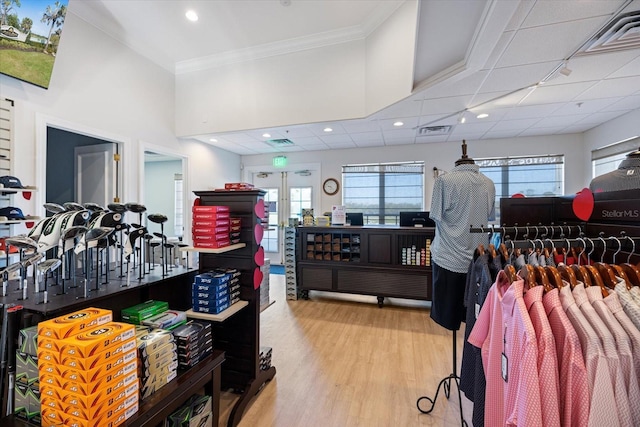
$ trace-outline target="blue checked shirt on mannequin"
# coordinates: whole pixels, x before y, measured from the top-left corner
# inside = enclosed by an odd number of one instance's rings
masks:
[[[431,205],[430,216],[436,223],[436,232],[431,249],[434,262],[444,269],[458,273],[466,273],[471,262],[474,250],[480,244],[487,245],[487,235],[482,233],[472,234],[469,230],[470,226],[478,227],[483,226],[495,218],[495,185],[491,180],[479,171],[479,166],[474,164],[460,164],[449,172],[436,178],[434,185]]]

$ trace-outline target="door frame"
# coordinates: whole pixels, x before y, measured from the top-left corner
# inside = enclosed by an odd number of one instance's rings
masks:
[[[87,154],[103,154],[102,159],[107,163],[113,163],[113,157],[115,154],[115,149],[114,145],[107,143],[74,147],[74,193],[76,196],[74,201],[78,202],[83,189],[82,182],[84,182],[78,178],[82,172],[81,167],[81,156]],[[113,196],[116,184],[116,182],[109,182],[110,177],[105,182],[104,192],[108,197],[104,204],[99,202],[99,204],[106,207],[108,204],[113,202]],[[114,165],[108,166],[107,164],[106,168],[114,167]],[[108,155],[106,159],[104,155]],[[108,168],[107,171],[112,172]],[[95,199],[93,202],[97,202]]]
[[[131,139],[111,132],[86,126],[59,118],[40,113],[36,113],[36,120],[35,131],[36,135],[35,154],[36,159],[35,180],[37,191],[34,192],[35,208],[36,215],[43,217],[47,214],[43,206],[46,201],[46,173],[47,133],[47,128],[50,127],[110,142],[117,144],[117,152],[120,153],[121,158],[117,173],[117,187],[115,190],[120,197],[122,204],[131,197],[129,187],[124,184],[124,178],[131,175],[124,170],[128,167],[132,167],[133,163],[126,160],[131,158],[132,151],[131,144]]]
[[[191,189],[188,171],[188,157],[180,152],[160,145],[146,142],[141,140],[139,141],[138,162],[138,189],[139,201],[144,200],[145,174],[145,151],[149,151],[168,156],[175,157],[181,161],[181,165],[183,184],[183,223],[184,229],[183,240],[191,242],[191,225],[192,221],[191,208],[189,205]]]

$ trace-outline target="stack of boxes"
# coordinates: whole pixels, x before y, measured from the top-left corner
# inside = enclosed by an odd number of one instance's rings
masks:
[[[213,350],[212,329],[210,322],[194,319],[174,330],[173,334],[177,343],[179,367],[181,369],[187,369],[193,366],[211,354]]]
[[[259,362],[260,371],[261,370],[267,370],[271,367],[272,351],[272,347],[268,347],[264,346],[266,347],[260,347]]]
[[[38,323],[38,364],[41,400],[41,422],[43,426],[55,426],[64,425],[82,427],[101,425],[119,425],[138,411],[138,389],[135,326],[124,323],[112,322],[112,313],[108,310],[89,308],[66,316]]]
[[[212,418],[211,397],[209,396],[194,395],[180,408],[168,417],[166,425],[168,427],[218,427],[212,425]]]
[[[250,190],[254,189],[254,185],[250,183],[240,182],[236,182],[232,183],[225,183],[225,190],[235,191],[240,190]]]
[[[218,314],[239,300],[240,292],[240,285],[239,280],[240,272],[235,269],[221,269],[212,272],[200,274],[195,276],[192,286],[192,307],[194,312],[198,312],[212,314]]]
[[[168,383],[176,377],[178,364],[177,348],[173,334],[169,331],[162,329],[153,329],[148,333],[137,338],[137,352],[140,368],[138,372],[140,391],[140,399],[144,399],[148,397]]]
[[[260,305],[261,309],[264,309],[270,305],[270,258],[264,258],[264,264],[260,267],[263,277],[260,286]]]
[[[230,217],[230,244],[237,244],[241,242],[241,222],[242,224],[241,218],[237,217]]]
[[[230,218],[228,206],[192,206],[192,213],[193,217],[192,226],[192,235],[194,247],[217,249],[231,245],[230,234]]]
[[[168,302],[162,301],[151,300],[126,308],[121,311],[121,315],[122,321],[136,325],[142,325],[142,322],[166,311],[169,309]]]
[[[287,300],[298,300],[298,295],[296,273],[296,227],[286,227],[284,232],[285,238],[285,243],[284,264],[285,270],[286,292],[286,296]]]
[[[32,327],[20,330],[18,346],[16,353],[15,402],[14,413],[20,418],[40,424],[40,401],[39,380],[37,350],[37,326]]]

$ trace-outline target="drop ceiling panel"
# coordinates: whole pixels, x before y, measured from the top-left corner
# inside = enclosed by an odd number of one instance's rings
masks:
[[[625,77],[624,70],[629,63],[633,61],[640,53],[632,50],[614,52],[593,56],[581,56],[575,57],[568,61],[567,66],[572,72],[568,77],[558,73],[553,79],[548,81],[548,85],[566,84],[575,82],[599,80],[608,77]],[[637,68],[636,72],[628,75],[637,75]],[[640,68],[640,62],[636,65]]]
[[[492,132],[494,131],[503,131],[516,130],[525,128],[525,129],[535,125],[536,123],[540,121],[540,118],[534,118],[533,119],[529,119],[507,120],[503,121],[493,124],[495,125],[491,128]]]
[[[574,21],[586,18],[606,16],[612,13],[620,7],[625,2],[621,0],[597,0],[593,1],[568,2],[566,1],[538,1],[528,14],[523,23],[523,27],[534,27],[556,23],[565,23],[569,21]]]
[[[598,111],[612,104],[621,99],[622,98],[606,98],[602,99],[595,99],[582,102],[580,101],[568,103],[555,111],[553,115],[560,115],[558,116],[580,114],[590,114]]]
[[[318,137],[314,136],[312,137],[301,137],[293,139],[294,144],[305,147],[311,146],[324,145],[324,142]]]
[[[449,114],[464,110],[472,99],[472,96],[453,96],[455,97],[432,99],[425,100],[422,107],[421,116],[441,114]]]
[[[436,86],[426,89],[422,94],[421,98],[437,98],[466,95],[472,95],[476,93],[477,89],[485,79],[489,72],[488,70],[482,70],[467,77],[450,82],[445,82]]]
[[[586,100],[607,97],[622,97],[629,94],[629,88],[640,88],[640,76],[635,76],[631,77],[625,77],[601,81],[592,86],[574,99],[579,100]]]
[[[384,146],[384,142],[381,136],[380,138],[376,139],[366,140],[356,141],[355,144],[358,147],[369,147],[380,146]]]
[[[584,82],[582,83],[577,83],[560,86],[548,87],[543,86],[539,87],[530,94],[523,103],[525,105],[532,105],[548,103],[567,102],[575,99],[579,95],[595,84],[592,82]]]
[[[530,86],[537,83],[543,79],[557,64],[556,62],[542,62],[544,63],[530,64],[496,69],[491,72],[480,88],[480,92],[484,93],[491,92],[496,92],[502,90],[515,90]]]
[[[574,115],[560,116],[555,115],[541,119],[536,125],[537,128],[557,128],[569,126],[574,124],[587,117],[588,117],[588,114],[578,114]]]
[[[361,133],[368,132],[379,131],[379,125],[377,120],[370,120],[354,120],[346,121],[342,123],[343,127],[347,132],[352,133]]]
[[[640,108],[640,95],[635,95],[633,96],[627,96],[603,109],[602,112],[615,111],[625,111],[634,110]]]
[[[636,58],[631,61],[609,76],[609,77],[613,78],[634,76],[638,75],[638,70],[640,70],[640,51],[637,49],[630,51],[635,54]]]
[[[552,114],[564,105],[564,103],[551,103],[553,104],[537,105],[522,105],[515,108],[509,109],[504,116],[504,119],[509,120],[517,119],[536,118],[540,118]]]
[[[324,143],[328,145],[337,144],[351,143],[353,142],[351,138],[348,134],[344,133],[345,134],[334,135],[333,133],[331,134],[326,134],[320,137],[319,137]]]
[[[560,61],[569,55],[587,40],[594,28],[599,26],[602,21],[602,18],[593,18],[568,23],[548,25],[538,27],[519,30],[516,34],[505,52],[497,63],[497,67],[505,67],[554,60]]]

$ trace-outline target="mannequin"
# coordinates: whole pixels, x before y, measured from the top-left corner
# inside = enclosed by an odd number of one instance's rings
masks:
[[[461,426],[468,426],[463,417],[460,378],[457,373],[456,333],[467,316],[464,301],[467,273],[473,257],[474,250],[481,244],[488,245],[487,235],[470,233],[470,226],[482,226],[495,216],[495,185],[489,178],[482,174],[472,158],[468,157],[466,141],[462,141],[462,157],[456,161],[453,171],[436,177],[432,198],[430,217],[436,223],[436,231],[432,246],[432,303],[430,316],[436,323],[452,331],[452,372],[439,383],[434,397],[422,396],[417,401],[418,411],[428,414],[433,410],[441,388],[449,399],[453,380],[457,387]],[[421,403],[428,401],[430,406],[421,408]]]
[[[485,225],[495,216],[495,185],[489,178],[482,174],[472,158],[468,157],[466,141],[462,141],[462,157],[455,162],[455,167],[452,171],[437,178],[434,185],[430,216],[436,222],[436,234],[432,245],[433,267],[433,284],[431,318],[442,326],[450,330],[458,330],[466,315],[464,304],[464,292],[467,272],[472,259],[474,249],[480,244],[489,245],[484,234],[473,234],[469,232],[469,227]]]
[[[640,189],[640,147],[639,149],[629,153],[626,157],[620,164],[618,169],[599,176],[592,179],[589,187],[592,192],[596,193],[600,192],[615,191],[634,189]]]

